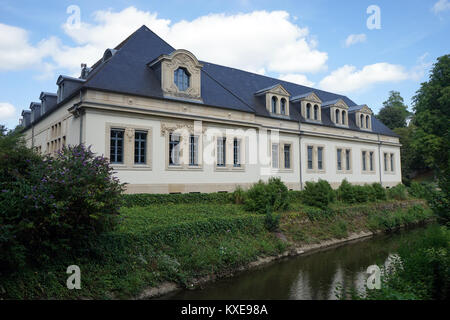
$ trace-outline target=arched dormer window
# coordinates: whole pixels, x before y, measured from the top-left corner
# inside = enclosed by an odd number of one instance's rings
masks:
[[[335,121],[338,125],[340,121],[340,119],[339,121],[340,111],[339,109],[336,109],[335,114]]]
[[[283,115],[287,114],[286,113],[286,99],[284,98],[281,99],[280,109],[280,113]]]
[[[277,109],[277,101],[278,101],[277,97],[273,96],[272,98],[271,107],[271,111],[272,113],[276,113]]]
[[[307,119],[311,119],[311,105],[309,102],[306,106],[306,117]]]
[[[361,128],[364,128],[364,115],[361,115],[360,118],[360,122]]]
[[[180,91],[185,91],[189,88],[190,82],[190,75],[186,69],[180,67],[174,71],[174,82]]]
[[[369,128],[369,117],[367,114],[366,119],[366,126],[364,127]]]
[[[345,125],[346,123],[346,112],[344,109],[342,112],[342,124]]]
[[[317,120],[318,120],[318,115],[319,109],[318,105],[314,105],[314,119]]]

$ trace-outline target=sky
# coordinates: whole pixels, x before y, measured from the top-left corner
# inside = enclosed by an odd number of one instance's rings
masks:
[[[129,1],[125,0],[91,1],[34,1],[30,0],[12,1],[0,1],[0,123],[12,129],[17,125],[22,110],[28,109],[31,101],[39,101],[40,92],[57,92],[56,81],[59,75],[79,76],[81,62],[91,65],[101,58],[106,48],[113,48],[142,25],[146,25],[175,48],[189,50],[200,60],[237,68],[345,95],[359,104],[367,104],[376,114],[392,89],[399,91],[411,111],[413,98],[421,83],[428,80],[429,72],[439,56],[450,53],[450,0],[410,0],[406,1],[358,0],[335,1],[331,0],[288,1],[284,0],[189,0]]]

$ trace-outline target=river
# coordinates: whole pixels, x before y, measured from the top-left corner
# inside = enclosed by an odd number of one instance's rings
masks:
[[[389,262],[389,257],[396,253],[399,243],[404,240],[413,239],[420,236],[426,230],[423,228],[410,229],[390,234],[385,234],[348,243],[335,247],[298,256],[276,261],[261,267],[240,273],[234,277],[222,279],[205,285],[201,288],[193,290],[180,290],[159,298],[162,299],[249,299],[310,300],[308,299],[321,300],[336,299],[335,290],[336,286],[340,284],[347,288],[356,288],[364,290],[367,277],[366,271],[368,266],[375,264],[384,264]]]

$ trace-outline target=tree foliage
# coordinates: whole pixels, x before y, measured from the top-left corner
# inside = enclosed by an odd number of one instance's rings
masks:
[[[412,147],[423,156],[425,164],[433,168],[444,170],[447,168],[449,162],[450,144],[450,55],[445,55],[438,58],[431,72],[429,81],[422,83],[420,88],[416,93],[413,99],[415,115],[414,114],[413,122],[416,127],[412,143]]]
[[[381,109],[376,117],[391,129],[400,128],[406,127],[407,123],[406,121],[410,114],[410,112],[408,111],[403,99],[398,91],[390,91],[389,96],[387,100],[383,102],[383,108]]]

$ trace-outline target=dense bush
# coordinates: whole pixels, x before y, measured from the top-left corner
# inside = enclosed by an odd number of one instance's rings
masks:
[[[433,189],[432,185],[425,183],[411,182],[410,186],[407,189],[409,195],[415,198],[424,199],[429,199],[433,191]]]
[[[304,190],[302,194],[302,200],[305,204],[323,209],[328,207],[329,203],[333,202],[336,199],[335,192],[327,181],[323,180],[319,180],[318,182],[307,182]]]
[[[123,201],[123,206],[127,207],[140,206],[147,206],[159,204],[178,204],[201,203],[213,203],[220,204],[231,203],[232,199],[232,195],[228,193],[222,192],[217,193],[195,193],[173,194],[126,194],[122,195]]]
[[[7,252],[6,257],[13,255],[14,259],[4,261],[5,256],[1,255],[2,267],[24,264],[27,257],[34,262],[45,262],[54,254],[72,249],[87,248],[89,244],[98,234],[112,225],[114,216],[118,213],[123,186],[112,175],[112,169],[105,158],[100,156],[96,157],[89,149],[81,145],[64,149],[56,155],[42,159],[25,159],[26,164],[30,162],[27,175],[16,175],[15,169],[6,174],[7,182],[2,182],[0,198],[1,224],[3,229],[7,230],[7,237],[2,236],[1,240],[2,252]],[[2,172],[8,172],[8,170],[2,166]]]
[[[407,191],[406,187],[402,184],[399,184],[394,187],[387,189],[387,195],[388,199],[401,200],[405,200],[408,198]]]
[[[244,206],[247,211],[251,211],[260,213],[264,214],[268,210],[273,211],[277,211],[286,210],[289,204],[288,199],[288,189],[283,183],[280,178],[269,178],[268,183],[264,183],[262,180],[255,184],[247,191],[245,195]]]
[[[241,188],[243,187],[237,186],[233,193],[232,194],[232,199],[235,204],[243,204],[245,196],[245,191]]]
[[[386,192],[384,188],[378,183],[374,183],[370,185],[358,186],[360,185],[351,185],[345,178],[337,190],[337,194],[338,200],[348,203],[352,204],[357,203],[361,203],[371,201],[382,200],[386,200]]]
[[[266,229],[270,232],[274,232],[274,231],[278,230],[280,222],[280,218],[281,218],[279,214],[275,214],[273,213],[269,210],[267,210],[265,217],[264,224]]]

